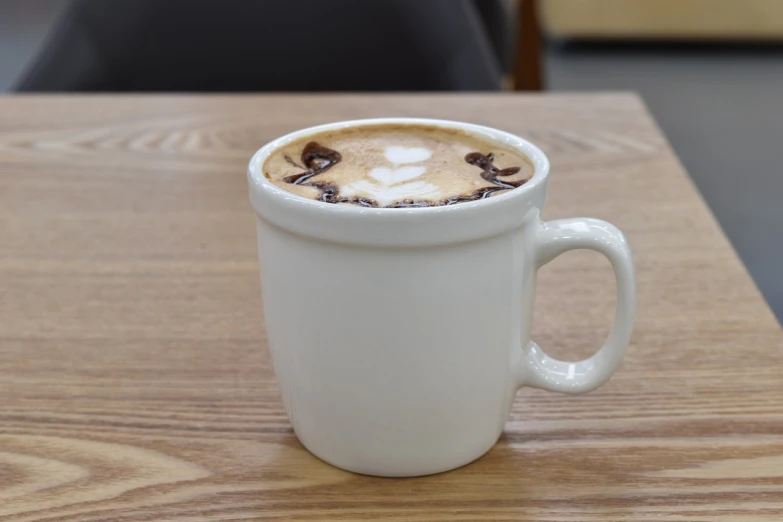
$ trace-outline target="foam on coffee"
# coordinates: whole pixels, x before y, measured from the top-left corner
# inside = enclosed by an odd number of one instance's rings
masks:
[[[532,162],[521,153],[481,139],[462,130],[411,124],[374,125],[322,132],[290,143],[274,151],[262,166],[264,174],[275,186],[300,196],[329,203],[392,208],[438,206],[478,200],[519,187],[533,176]]]

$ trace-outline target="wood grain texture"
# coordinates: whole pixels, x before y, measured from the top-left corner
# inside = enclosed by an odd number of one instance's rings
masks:
[[[540,96],[504,95],[415,96],[176,96],[0,97],[0,521],[392,520],[397,521],[783,521],[783,345],[780,328],[638,98],[623,94]],[[295,128],[342,119],[386,115],[444,117],[497,126],[540,143],[554,163],[545,218],[585,215],[610,220],[625,231],[636,253],[639,302],[635,335],[623,367],[607,385],[590,394],[574,397],[529,390],[520,391],[502,441],[479,461],[447,474],[413,479],[382,479],[354,475],[328,466],[303,450],[290,429],[274,380],[262,324],[253,217],[246,195],[245,166],[250,154],[263,143]],[[576,359],[595,350],[608,330],[614,303],[608,264],[597,255],[574,252],[541,270],[534,339],[555,355]]]

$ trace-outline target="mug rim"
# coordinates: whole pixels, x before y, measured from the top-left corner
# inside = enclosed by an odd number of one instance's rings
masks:
[[[346,120],[306,127],[283,135],[265,144],[254,153],[248,165],[248,179],[251,191],[260,190],[277,198],[294,199],[298,205],[317,207],[323,212],[334,212],[346,215],[354,214],[359,215],[376,214],[386,216],[400,215],[463,212],[480,207],[501,206],[509,200],[524,198],[541,184],[546,182],[550,168],[549,159],[539,147],[530,141],[512,133],[487,126],[453,120],[407,117],[381,117],[374,118]],[[522,153],[530,160],[534,167],[533,176],[521,186],[488,198],[449,205],[393,208],[387,207],[363,207],[355,205],[340,205],[307,198],[279,188],[264,176],[262,168],[265,162],[272,153],[294,141],[322,132],[368,126],[387,125],[390,124],[435,126],[440,128],[461,130],[489,143],[499,142],[507,147]]]

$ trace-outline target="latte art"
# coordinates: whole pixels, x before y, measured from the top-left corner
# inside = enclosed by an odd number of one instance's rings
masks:
[[[439,206],[478,200],[521,186],[533,175],[532,163],[522,154],[482,140],[461,131],[420,125],[380,125],[325,132],[290,144],[272,153],[263,166],[264,175],[278,187],[301,196],[329,203],[393,208]]]
[[[414,180],[426,173],[427,167],[423,165],[412,165],[398,166],[405,163],[423,162],[429,159],[433,154],[429,149],[421,147],[409,148],[398,146],[388,146],[385,151],[385,157],[394,166],[390,167],[375,167],[369,172],[369,176],[373,181],[364,179],[352,182],[342,188],[342,193],[348,196],[357,195],[377,202],[379,206],[385,207],[401,201],[426,200],[437,200],[440,196],[439,187],[426,181]]]

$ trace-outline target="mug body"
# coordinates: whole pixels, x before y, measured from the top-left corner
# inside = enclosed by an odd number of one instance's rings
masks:
[[[384,119],[347,122],[309,129],[276,140],[260,150],[249,164],[251,199],[258,215],[258,241],[263,303],[270,350],[285,406],[297,436],[308,450],[333,465],[359,473],[388,476],[412,476],[440,472],[466,464],[488,451],[500,436],[520,380],[517,363],[529,341],[534,293],[535,262],[532,246],[545,196],[548,163],[540,150],[520,138],[493,129],[439,120]],[[369,209],[306,200],[278,189],[266,180],[260,170],[268,154],[291,139],[341,126],[372,125],[393,122],[456,127],[521,150],[534,162],[535,174],[524,186],[485,200],[448,206],[408,209]]]

